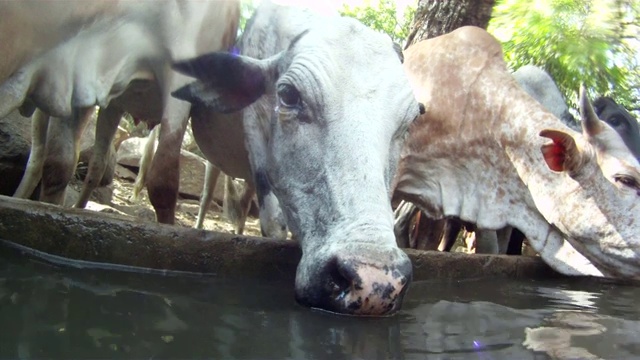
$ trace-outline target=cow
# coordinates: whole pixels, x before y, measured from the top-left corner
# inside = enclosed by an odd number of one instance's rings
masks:
[[[499,42],[484,30],[474,27],[463,27],[449,34],[415,44],[406,51],[404,66],[417,99],[427,106],[426,113],[411,124],[410,133],[400,159],[395,189],[398,198],[413,202],[434,219],[453,216],[475,224],[481,229],[495,230],[510,225],[523,231],[532,246],[551,267],[563,274],[601,276],[638,279],[640,275],[638,238],[640,221],[640,165],[614,129],[597,118],[583,88],[580,92],[582,134],[573,131],[522,90],[507,69]]]
[[[31,115],[33,107],[26,99],[27,94],[45,74],[28,74],[23,67],[30,62],[37,62],[39,56],[72,38],[88,24],[101,21],[99,19],[116,19],[123,14],[121,6],[116,7],[108,1],[74,4],[71,12],[70,3],[33,0],[16,2],[10,1],[0,2],[0,44],[2,44],[3,56],[0,60],[0,116],[5,116],[22,104],[31,109],[22,115]],[[39,180],[44,154],[44,144],[49,116],[45,111],[34,114],[33,131],[36,142],[27,167],[27,172],[35,175],[22,184],[17,192],[23,194],[32,192]],[[71,115],[70,109],[65,115]],[[34,78],[33,85],[30,77]]]
[[[523,89],[553,114],[575,131],[581,132],[580,125],[570,112],[565,100],[554,81],[546,71],[539,67],[531,65],[525,65],[516,70],[513,75]],[[639,159],[640,151],[640,133],[636,119],[625,109],[609,97],[599,97],[592,103],[597,116],[616,130],[634,156]],[[501,234],[479,230],[477,238],[481,251],[492,253],[521,253],[523,235],[520,231],[513,233],[509,227],[501,230]]]
[[[521,87],[536,100],[573,130],[581,132],[580,124],[571,114],[564,98],[551,76],[542,68],[532,65],[526,65],[519,68],[512,74]],[[618,132],[634,155],[638,158],[638,152],[634,151],[640,143],[640,134],[636,120],[623,108],[610,98],[606,97],[599,97],[594,102],[593,106],[599,118],[609,124]],[[520,254],[523,238],[521,232],[512,233],[512,229],[508,227],[498,231],[477,230],[476,253],[497,253]],[[401,204],[397,211],[396,232],[402,244],[406,244],[408,240],[408,227],[417,209],[409,204]],[[462,225],[454,219],[449,219],[444,227],[446,230],[453,229],[453,231],[445,231],[444,239],[438,244],[441,238],[427,239],[426,247],[447,250],[451,248],[456,235]],[[438,228],[439,222],[428,222],[431,227]],[[427,221],[421,218],[421,222]]]
[[[263,206],[265,199],[274,196],[283,210],[288,228],[301,245],[302,255],[295,277],[295,298],[301,305],[343,314],[371,316],[391,314],[398,310],[412,277],[412,267],[408,256],[396,246],[393,230],[393,214],[390,201],[392,185],[399,154],[409,126],[421,111],[402,68],[400,48],[387,36],[368,28],[356,20],[331,14],[321,14],[297,7],[283,7],[264,0],[257,9],[238,43],[240,54],[217,52],[174,64],[176,70],[197,78],[194,82],[174,92],[173,96],[193,102],[192,117],[194,135],[198,132],[196,123],[205,123],[213,117],[241,110],[247,148],[259,204]]]
[[[190,104],[168,96],[170,92],[187,83],[188,78],[171,70],[169,65],[173,61],[206,52],[229,48],[235,40],[239,15],[239,1],[201,2],[178,0],[167,0],[160,3],[153,1],[119,2],[104,1],[102,5],[106,10],[81,23],[81,30],[21,65],[0,86],[0,99],[4,100],[2,110],[10,111],[29,100],[45,113],[54,116],[54,133],[47,135],[50,150],[44,163],[43,190],[45,201],[60,203],[67,183],[75,167],[74,152],[77,134],[81,132],[91,108],[96,104],[101,107],[97,125],[97,142],[81,198],[76,205],[83,208],[91,191],[102,177],[108,146],[123,112],[128,112],[149,122],[151,126],[161,123],[159,155],[151,166],[148,184],[150,198],[155,207],[158,221],[173,224],[177,193],[179,148],[188,120]],[[50,25],[49,32],[66,31],[67,23],[57,18],[49,19],[36,19]],[[86,6],[64,3],[68,12],[80,11]],[[57,8],[63,3],[41,2],[39,6]],[[28,12],[31,2],[26,1],[23,10]]]
[[[402,202],[396,210],[396,221],[395,230],[399,243],[404,246],[410,245],[412,239],[421,236],[425,241],[416,242],[424,249],[448,251],[452,248],[459,232],[464,227],[469,231],[475,231],[476,235],[474,247],[476,253],[506,253],[512,231],[511,226],[500,230],[499,234],[495,231],[478,229],[472,224],[462,222],[458,219],[452,218],[440,220],[424,219],[418,208],[410,203]],[[549,74],[539,67],[531,65],[524,65],[514,72],[513,76],[524,90],[553,114],[574,130],[580,131],[579,125],[569,111],[565,100],[557,86]],[[413,236],[408,233],[411,222],[416,216],[416,226]],[[416,233],[424,228],[433,229],[427,233]]]
[[[626,145],[631,151],[637,159],[640,159],[640,132],[637,120],[622,106],[618,104],[610,97],[603,96],[596,99],[593,104],[595,110],[599,118],[606,122],[618,132]]]

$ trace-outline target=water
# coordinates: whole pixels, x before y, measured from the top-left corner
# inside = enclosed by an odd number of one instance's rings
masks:
[[[299,307],[294,300],[292,279],[266,282],[208,277],[167,276],[59,267],[20,255],[14,250],[0,247],[0,358],[119,359],[255,358],[264,359],[490,359],[600,359],[640,358],[640,314],[636,300],[640,298],[640,287],[586,279],[543,281],[474,280],[458,282],[415,282],[411,287],[402,310],[398,315],[380,319],[369,319],[342,317]]]

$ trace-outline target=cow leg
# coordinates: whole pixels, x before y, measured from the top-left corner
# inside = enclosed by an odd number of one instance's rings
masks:
[[[20,198],[30,198],[42,176],[43,167],[45,155],[47,132],[49,121],[49,115],[42,111],[37,109],[32,118],[32,144],[25,172],[18,187],[13,196]]]
[[[164,98],[167,102],[163,112],[157,150],[153,158],[146,183],[150,201],[155,210],[157,221],[161,223],[175,224],[175,212],[179,188],[180,164],[179,160],[182,140],[185,132],[189,114],[190,104],[173,98],[169,94],[165,94]]]
[[[523,250],[523,244],[525,236],[521,231],[515,228],[512,228],[511,236],[508,245],[507,249],[506,254],[511,255],[522,255],[523,253],[522,248]]]
[[[225,175],[225,188],[223,206],[223,211],[228,220],[235,225],[235,230],[238,235],[243,233],[246,220],[253,197],[255,194],[255,187],[246,182],[243,190],[242,195],[239,194],[233,180],[230,176]]]
[[[132,202],[140,202],[140,194],[145,184],[148,172],[149,172],[156,147],[156,142],[160,129],[160,125],[153,128],[149,135],[142,154],[139,164],[139,170],[133,188],[133,192],[129,199]]]
[[[418,217],[419,221],[416,222],[416,231],[414,231],[414,239],[410,241],[414,244],[416,250],[430,250],[434,251],[437,250],[442,238],[446,221],[445,219],[434,219],[430,218],[422,212],[420,210]]]
[[[73,176],[75,171],[79,154],[79,140],[90,118],[95,110],[94,106],[89,108],[76,109],[70,118],[51,118],[49,123],[48,134],[46,145],[46,155],[43,167],[42,185],[40,197],[40,201],[62,205],[64,200],[67,185]]]
[[[444,226],[442,238],[438,247],[438,251],[443,251],[450,252],[454,245],[457,239],[458,235],[462,229],[462,220],[455,218],[450,218],[440,221],[445,221]]]
[[[202,229],[204,221],[206,214],[209,209],[213,196],[214,190],[220,174],[220,169],[218,168],[208,161],[207,160],[206,165],[205,178],[202,193],[201,194],[199,210],[195,228]],[[140,177],[140,173],[138,176]]]
[[[256,194],[256,190],[254,186],[248,182],[245,181],[245,185],[243,194],[240,199],[241,218],[237,221],[237,233],[242,234],[251,205]],[[278,232],[274,230],[267,230],[267,233],[273,238],[286,239],[286,227],[281,227],[282,232]],[[275,220],[277,221],[275,227],[283,225],[279,221],[283,220]],[[280,214],[281,218],[275,217],[275,219],[283,219],[284,215]],[[268,227],[271,228],[273,224]],[[278,206],[278,212],[280,209]],[[261,225],[261,231],[262,229],[262,223]],[[272,216],[267,216],[270,218]]]
[[[409,247],[413,249],[418,249],[418,239],[420,239],[423,234],[427,234],[429,231],[429,219],[425,219],[423,221],[423,213],[414,205],[413,205],[416,210],[412,218],[413,228],[410,228],[409,237]]]
[[[413,204],[403,200],[396,209],[394,213],[395,217],[394,228],[397,243],[399,247],[409,248],[413,248],[421,250],[436,250],[445,251],[447,242],[441,239],[446,236],[446,230],[449,223],[448,219],[443,219],[435,220],[428,217]],[[413,231],[411,225],[414,224]]]
[[[225,174],[224,177],[224,188],[223,209],[223,213],[227,220],[233,224],[234,224],[236,234],[242,234],[246,218],[246,214],[237,189],[233,178]]]
[[[476,253],[483,254],[498,254],[499,251],[497,234],[495,230],[484,230],[476,229]]]
[[[504,228],[497,230],[496,234],[497,236],[498,254],[507,254],[508,249],[510,241],[514,228],[510,226],[505,226]]]
[[[78,208],[84,208],[86,205],[93,190],[98,187],[105,173],[107,166],[107,162],[110,158],[113,139],[117,130],[118,125],[123,114],[122,110],[112,106],[108,106],[105,108],[100,108],[96,124],[95,140],[92,157],[89,165],[88,172],[83,185],[82,191],[78,200],[74,206]]]
[[[402,200],[394,212],[394,232],[396,239],[398,247],[403,248],[410,248],[410,243],[411,236],[410,234],[411,222],[413,218],[418,211],[417,207],[409,202]]]

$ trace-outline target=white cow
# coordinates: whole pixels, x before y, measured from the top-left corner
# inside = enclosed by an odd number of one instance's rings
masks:
[[[427,106],[427,112],[413,123],[399,166],[396,190],[400,197],[415,203],[433,218],[452,216],[477,224],[478,228],[493,230],[509,225],[522,230],[532,246],[548,264],[562,273],[574,275],[590,275],[640,279],[640,217],[640,166],[615,130],[597,118],[585,94],[581,97],[583,134],[575,133],[523,91],[507,70],[499,43],[483,29],[464,27],[446,35],[416,44],[405,52],[405,68],[417,98]]]
[[[80,30],[88,24],[104,20],[115,19],[123,15],[127,9],[121,5],[114,6],[118,1],[105,1],[77,2],[72,4],[66,1],[30,0],[23,0],[19,1],[0,1],[0,43],[2,47],[3,55],[0,59],[0,84],[30,61],[34,59],[39,55],[66,41],[77,34]],[[0,104],[1,113],[5,114],[6,98]]]
[[[175,64],[176,69],[199,80],[175,92],[174,96],[193,102],[192,122],[197,143],[201,146],[196,123],[205,125],[221,113],[231,113],[243,109],[243,121],[252,172],[261,208],[267,198],[277,198],[282,206],[289,229],[301,244],[302,258],[297,269],[295,285],[296,300],[304,305],[341,313],[368,315],[388,314],[398,310],[412,274],[411,264],[406,254],[397,248],[393,232],[393,215],[390,203],[391,185],[401,148],[409,126],[419,113],[420,108],[402,69],[399,51],[389,38],[370,29],[353,19],[320,15],[295,7],[287,8],[263,1],[250,21],[238,45],[242,55],[227,53],[213,53]]]
[[[44,164],[43,185],[44,200],[59,203],[75,166],[77,135],[81,133],[91,108],[96,104],[101,106],[98,126],[96,147],[85,185],[85,189],[77,206],[84,206],[91,190],[96,186],[104,171],[105,156],[121,115],[125,110],[153,124],[162,123],[158,156],[152,165],[148,182],[149,194],[160,222],[173,223],[177,195],[179,149],[189,115],[190,104],[168,96],[170,92],[187,83],[189,78],[170,70],[170,62],[205,52],[229,48],[235,39],[239,12],[239,1],[189,1],[185,0],[143,1],[105,1],[100,9],[81,19],[79,28],[73,36],[68,36],[66,27],[78,25],[64,17],[47,18],[46,10],[41,18],[29,18],[29,23],[42,21],[50,26],[46,30],[52,33],[61,32],[60,42],[49,46],[48,50],[29,57],[0,85],[1,111],[11,111],[28,99],[44,112],[60,118],[52,122],[47,146],[49,150]],[[69,13],[93,7],[72,3],[42,1],[36,4],[44,9],[52,8],[51,16],[58,15],[58,8],[64,5]],[[6,5],[18,13],[28,13],[34,3],[26,0],[22,9],[19,5]],[[129,86],[134,81],[136,86]]]

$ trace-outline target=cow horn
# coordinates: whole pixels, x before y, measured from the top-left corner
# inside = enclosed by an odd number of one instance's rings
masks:
[[[580,91],[580,110],[582,125],[583,133],[588,136],[594,136],[598,134],[602,131],[603,127],[601,122],[594,110],[590,100],[588,96],[587,91],[584,85],[585,84],[581,84]]]

